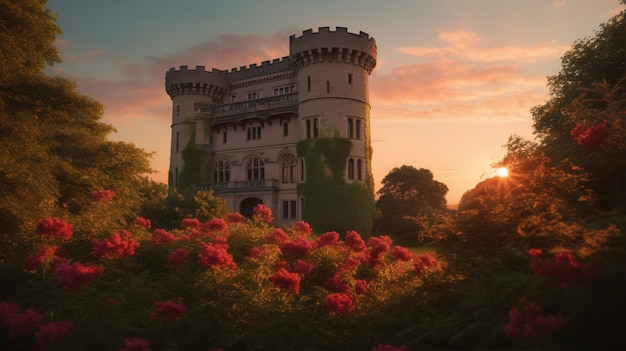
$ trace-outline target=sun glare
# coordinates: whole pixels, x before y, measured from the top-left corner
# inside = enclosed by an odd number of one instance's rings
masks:
[[[505,178],[509,176],[509,171],[508,169],[504,167],[501,167],[496,170],[496,172],[497,176],[501,178]]]

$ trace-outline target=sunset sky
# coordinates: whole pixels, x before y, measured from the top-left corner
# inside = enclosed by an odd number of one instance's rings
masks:
[[[64,62],[48,69],[48,74],[66,77],[76,82],[78,91],[102,103],[105,109],[104,121],[118,130],[110,139],[126,141],[155,154],[151,165],[157,172],[152,178],[166,183],[169,160],[171,101],[164,90],[164,74],[170,67],[203,65],[208,68],[231,69],[288,55],[289,36],[307,29],[346,27],[352,33],[365,32],[376,39],[379,63],[370,77],[371,129],[373,149],[373,169],[376,186],[393,168],[407,165],[432,170],[435,179],[449,186],[448,203],[454,204],[480,181],[496,174],[491,164],[499,160],[505,152],[502,146],[513,133],[533,140],[530,109],[548,100],[547,77],[560,71],[560,57],[576,39],[593,36],[600,25],[624,8],[617,0],[533,0],[519,1],[497,0],[357,0],[307,1],[285,0],[256,1],[158,0],[50,0],[47,7],[57,14],[63,33],[56,42]]]

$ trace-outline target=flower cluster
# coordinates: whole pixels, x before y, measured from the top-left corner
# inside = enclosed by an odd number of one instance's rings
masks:
[[[95,191],[91,192],[91,197],[92,201],[96,202],[111,201],[115,196],[115,192],[111,190],[97,190],[99,191]]]
[[[389,252],[392,242],[391,238],[387,236],[381,236],[377,237],[373,237],[368,240],[367,244],[370,248],[368,252],[367,251],[366,262],[370,267],[376,267],[380,266],[384,264],[384,255]]]
[[[136,217],[132,224],[149,229],[151,228],[151,223],[150,219],[146,219],[142,217]]]
[[[288,241],[289,240],[289,236],[280,228],[275,228],[270,234],[266,235],[265,240],[267,243],[272,244],[281,244]]]
[[[182,248],[178,248],[171,254],[170,255],[168,259],[168,264],[173,267],[178,266],[181,262],[187,258],[189,254],[186,250]]]
[[[102,275],[105,268],[101,266],[95,266],[90,263],[83,264],[76,262],[69,264],[67,260],[61,258],[57,258],[54,263],[55,273],[58,285],[62,288],[63,291],[71,291],[76,290],[84,286],[89,284],[93,281],[99,279]]]
[[[42,325],[41,325],[35,334],[35,350],[46,350],[57,344],[67,337],[71,333],[74,328],[74,323],[70,321],[57,321]]]
[[[396,260],[407,262],[411,260],[413,258],[413,254],[406,248],[399,246],[395,246],[392,250],[392,254]]]
[[[253,217],[258,220],[263,222],[270,223],[274,220],[274,217],[272,216],[272,212],[270,208],[262,204],[257,204],[253,209],[254,214]]]
[[[200,228],[202,224],[201,223],[198,219],[192,218],[186,218],[181,221],[181,226],[187,228]]]
[[[291,273],[285,268],[281,268],[271,276],[270,279],[275,285],[283,289],[289,290],[294,294],[299,294],[300,290],[300,284],[301,278],[300,274],[296,273]]]
[[[162,320],[170,322],[180,322],[184,318],[185,314],[185,306],[182,298],[178,298],[178,302],[171,300],[160,302],[155,302],[155,309],[150,316],[152,320]]]
[[[508,324],[504,328],[505,335],[514,341],[520,341],[532,339],[551,334],[560,328],[564,322],[563,317],[559,314],[552,316],[545,316],[542,308],[534,304],[527,303],[525,299],[520,299],[521,305],[521,309],[517,307],[513,307],[510,311],[510,319]]]
[[[352,297],[350,295],[343,293],[332,293],[326,296],[326,304],[329,311],[333,314],[338,314],[336,315],[344,314],[348,314],[352,312],[354,308]]]
[[[198,258],[198,263],[205,267],[219,268],[222,267],[233,269],[237,269],[237,264],[235,263],[231,254],[227,252],[228,245],[222,244],[210,243],[212,244],[201,243],[203,248],[201,253],[199,253]]]
[[[0,328],[9,327],[8,338],[13,341],[35,334],[35,345],[34,350],[46,350],[56,344],[69,335],[74,326],[72,322],[57,321],[45,325],[41,324],[42,315],[31,309],[27,309],[24,313],[19,313],[19,307],[14,303],[0,302]]]
[[[346,234],[345,238],[345,242],[348,246],[349,247],[356,252],[358,252],[362,251],[366,249],[366,244],[364,240],[362,238],[360,234],[355,231],[348,231]]]
[[[332,231],[330,232],[326,232],[319,236],[316,242],[318,248],[320,248],[326,246],[333,246],[338,244],[339,242],[339,233],[335,232],[336,231]]]
[[[590,148],[602,145],[607,138],[610,133],[610,129],[605,123],[601,123],[588,128],[585,124],[578,123],[570,132],[578,144],[586,148]]]
[[[173,234],[162,229],[155,229],[152,235],[152,242],[154,246],[158,246],[169,243],[175,241],[175,238]]]
[[[531,257],[531,263],[530,268],[535,276],[548,278],[552,282],[560,287],[564,287],[581,281],[593,279],[597,268],[595,264],[591,263],[584,264],[577,262],[571,254],[566,252],[555,253],[553,258],[549,259],[542,259],[542,251],[539,249],[530,249],[529,254]]]
[[[303,221],[297,221],[294,225],[294,230],[299,233],[307,236],[311,234],[312,233],[312,229],[310,225],[307,222]]]
[[[93,255],[97,258],[113,259],[131,256],[135,253],[135,250],[141,245],[137,241],[131,238],[131,233],[126,230],[122,230],[113,234],[107,239],[100,241],[95,238],[92,242],[92,247]]]
[[[36,226],[36,230],[37,234],[62,240],[67,240],[71,238],[73,233],[72,230],[72,225],[59,218],[43,218],[38,221]]]
[[[119,350],[122,351],[150,351],[150,345],[149,341],[143,338],[126,338],[124,341],[124,346]]]
[[[244,217],[244,216],[237,212],[235,212],[227,214],[226,219],[227,222],[233,224],[240,223],[243,221]]]
[[[313,243],[305,237],[301,236],[296,236],[291,240],[281,243],[279,247],[282,253],[288,255],[293,255],[298,257],[302,257],[307,256],[312,252],[313,248]]]
[[[417,273],[420,274],[427,270],[436,270],[440,268],[439,262],[435,258],[428,254],[423,254],[414,256],[414,268]]]
[[[34,271],[38,268],[45,265],[46,263],[50,263],[54,260],[58,247],[56,246],[42,246],[33,253],[26,257],[23,263],[23,268],[28,271]]]

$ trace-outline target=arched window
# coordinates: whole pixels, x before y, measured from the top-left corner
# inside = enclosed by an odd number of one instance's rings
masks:
[[[315,138],[319,137],[319,121],[316,117],[313,121],[313,137]]]
[[[306,121],[306,135],[307,139],[310,138],[311,138],[311,121],[312,120],[308,119]]]
[[[247,175],[247,180],[263,180],[265,175],[264,170],[264,161],[260,158],[255,157],[248,160],[246,167]]]
[[[363,179],[363,175],[362,171],[363,161],[360,159],[358,159],[356,165],[356,177],[358,181],[362,181]]]
[[[352,138],[354,137],[353,126],[353,122],[352,118],[348,118],[347,121],[347,127],[346,125],[347,130],[348,138]]]
[[[222,160],[215,162],[215,165],[213,177],[213,181],[216,183],[229,182],[230,180],[230,166],[228,162]]]
[[[356,119],[355,124],[355,138],[360,140],[361,138],[361,121],[360,119]]]
[[[285,156],[281,160],[282,179],[282,183],[296,183],[296,160],[294,156],[290,154]]]
[[[355,179],[354,170],[355,172],[354,165],[354,159],[350,158],[349,160],[348,158],[348,179],[353,180]]]

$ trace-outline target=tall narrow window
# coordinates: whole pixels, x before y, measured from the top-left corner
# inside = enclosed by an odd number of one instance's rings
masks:
[[[348,161],[348,179],[353,180],[354,180],[354,159],[350,158]]]
[[[180,136],[180,134],[177,130],[176,134],[175,145],[175,151],[178,152],[179,152]]]
[[[360,119],[356,119],[355,124],[355,135],[356,139],[361,139],[361,121]]]
[[[362,171],[362,162],[364,162],[360,159],[358,159],[356,165],[356,176],[358,181],[362,181],[363,180]]]
[[[311,138],[311,121],[312,120],[308,119],[306,121],[306,135],[307,139]]]
[[[282,158],[281,162],[282,178],[282,183],[296,183],[296,160],[293,155],[289,154]]]
[[[289,217],[289,201],[282,201],[282,218],[284,219],[288,219]]]
[[[347,133],[349,138],[353,138],[354,137],[353,126],[353,122],[352,118],[348,118],[347,120],[347,124],[346,129],[347,127]]]
[[[180,114],[180,105],[176,105],[176,116],[179,116]]]
[[[330,81],[326,81],[326,89],[328,95],[330,92]]]
[[[317,118],[314,118],[313,123],[313,137],[315,138],[319,137],[319,122]]]
[[[295,201],[290,201],[290,219],[296,219],[297,215],[297,202]]]
[[[310,92],[311,90],[311,77],[309,76],[307,76],[307,91]]]
[[[225,131],[227,130],[223,131],[222,136],[222,141],[224,144],[227,143],[227,131]]]
[[[216,183],[229,182],[230,180],[230,166],[228,162],[221,160],[216,162],[214,166],[213,181]]]
[[[264,170],[264,161],[259,158],[252,158],[248,160],[246,167],[247,173],[247,180],[263,180],[265,175]]]
[[[283,136],[288,136],[289,127],[289,123],[287,122],[283,122]]]
[[[352,85],[353,83],[353,75],[354,74],[350,73],[348,75],[348,84]]]

